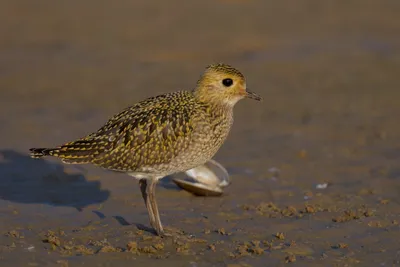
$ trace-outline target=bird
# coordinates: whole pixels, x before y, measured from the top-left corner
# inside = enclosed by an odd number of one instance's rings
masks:
[[[101,168],[124,173],[137,179],[144,202],[147,209],[150,223],[156,235],[163,237],[168,236],[162,225],[155,196],[155,189],[158,181],[164,177],[189,170],[205,163],[213,157],[224,143],[229,133],[233,123],[233,108],[239,100],[246,98],[262,101],[261,96],[247,89],[245,76],[237,69],[225,63],[213,63],[206,67],[192,90],[170,92],[147,98],[128,107],[112,117],[102,126],[97,130],[79,139],[51,148],[30,148],[30,154],[31,158],[41,158],[47,156],[52,156],[60,159],[65,164],[91,164]]]

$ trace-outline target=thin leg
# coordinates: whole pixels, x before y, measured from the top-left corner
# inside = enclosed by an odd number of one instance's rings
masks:
[[[145,179],[140,179],[139,182],[140,187],[142,195],[143,198],[148,212],[150,223],[153,228],[156,228],[155,218],[153,208],[150,201],[149,200],[149,196],[147,192],[148,190],[147,180]]]
[[[148,201],[150,205],[152,208],[155,220],[155,225],[152,225],[155,229],[158,235],[160,236],[164,236],[165,234],[162,226],[158,209],[158,207],[155,196],[155,190],[158,179],[152,179],[148,182],[150,182],[149,186],[147,188]]]

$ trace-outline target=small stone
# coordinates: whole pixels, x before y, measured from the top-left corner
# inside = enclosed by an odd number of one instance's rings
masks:
[[[296,262],[296,256],[294,254],[290,254],[286,256],[285,259],[285,263],[289,263]]]
[[[284,240],[285,238],[285,237],[284,233],[280,232],[279,232],[275,234],[275,237],[280,240]]]

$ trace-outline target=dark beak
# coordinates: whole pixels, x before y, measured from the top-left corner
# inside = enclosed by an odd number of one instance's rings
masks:
[[[262,97],[255,93],[250,91],[246,90],[246,97],[252,99],[259,101],[262,101],[263,100]]]

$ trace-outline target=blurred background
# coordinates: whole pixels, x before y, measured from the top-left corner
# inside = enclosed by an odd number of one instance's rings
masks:
[[[85,166],[79,169],[49,160],[37,162],[28,158],[28,148],[56,145],[82,136],[100,127],[110,116],[128,106],[149,96],[184,89],[191,90],[206,65],[216,62],[232,64],[246,75],[248,87],[264,97],[264,103],[241,101],[235,109],[235,125],[226,143],[215,158],[231,172],[233,182],[224,197],[216,199],[196,198],[168,186],[160,187],[157,197],[161,204],[162,221],[166,224],[200,233],[203,221],[189,226],[185,219],[205,214],[214,220],[211,224],[235,233],[236,229],[247,229],[239,240],[282,231],[299,243],[304,241],[313,251],[312,256],[317,263],[339,260],[350,265],[356,262],[387,264],[400,260],[396,255],[399,241],[381,228],[397,229],[393,221],[399,207],[400,150],[399,143],[400,127],[398,120],[400,113],[400,2],[396,0],[324,1],[310,0],[288,1],[225,0],[213,1],[108,1],[100,0],[74,1],[2,1],[0,12],[0,219],[7,229],[16,225],[25,230],[27,219],[38,229],[85,224],[89,220],[99,219],[91,211],[78,209],[100,205],[105,216],[124,215],[127,221],[147,224],[147,216],[136,182],[126,177]],[[257,215],[251,218],[244,216],[240,205],[256,205],[271,201],[282,207],[292,205],[299,209],[309,202],[324,208],[318,218],[307,223],[290,219],[271,219]],[[359,209],[362,205],[371,207],[382,227],[371,227],[369,219],[334,226],[332,230],[327,230],[334,216],[348,209]],[[333,245],[341,242],[348,242],[351,252],[329,252]],[[235,225],[229,224],[218,211],[236,214]],[[370,251],[360,248],[365,243],[376,248],[377,257],[368,256]],[[256,265],[265,260],[265,255],[260,257],[248,258],[243,261]],[[198,262],[220,263],[225,251],[219,259],[199,257]],[[310,230],[317,236],[330,241],[329,245],[304,233]],[[225,244],[227,251],[234,250],[236,243],[229,239]],[[26,259],[6,257],[10,266]],[[271,260],[284,261],[284,255],[272,253]],[[6,248],[12,242],[4,236],[0,243]],[[329,186],[323,191],[316,189],[319,184]],[[322,260],[322,253],[332,256]],[[309,267],[314,263],[305,257]],[[19,216],[10,216],[17,209]],[[219,238],[210,236],[211,243]],[[351,241],[342,239],[351,235]]]

